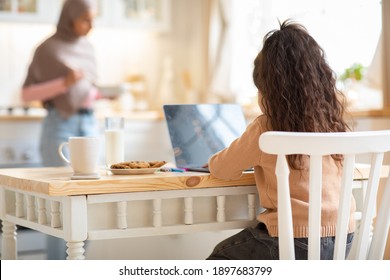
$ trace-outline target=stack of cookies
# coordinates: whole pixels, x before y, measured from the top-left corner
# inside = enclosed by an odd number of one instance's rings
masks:
[[[152,162],[144,161],[130,161],[126,162],[122,162],[114,164],[113,164],[109,167],[112,169],[135,169],[154,168],[158,168],[166,164],[166,161],[150,161]]]

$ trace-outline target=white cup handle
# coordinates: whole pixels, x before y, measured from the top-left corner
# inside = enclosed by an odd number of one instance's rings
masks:
[[[71,164],[70,160],[66,158],[64,154],[63,153],[63,147],[68,146],[69,148],[69,144],[68,142],[64,142],[62,143],[61,143],[58,149],[58,152],[60,156],[63,160],[69,164]]]

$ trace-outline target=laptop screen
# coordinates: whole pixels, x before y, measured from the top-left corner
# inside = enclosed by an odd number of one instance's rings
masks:
[[[171,142],[175,157],[176,165],[183,168],[200,167],[207,163],[210,156],[228,146],[245,131],[246,123],[244,115],[241,106],[237,104],[181,104],[177,105],[164,105],[163,107]]]

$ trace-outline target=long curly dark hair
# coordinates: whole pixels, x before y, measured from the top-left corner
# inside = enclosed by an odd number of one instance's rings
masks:
[[[324,51],[302,25],[287,20],[280,24],[280,30],[270,31],[264,38],[263,47],[254,62],[253,80],[261,96],[260,100],[265,114],[268,119],[273,130],[278,131],[305,132],[344,132],[349,128],[343,118],[345,97],[336,87],[336,76],[326,61]],[[302,157],[301,155],[292,155],[287,157],[290,166],[295,169],[300,169]],[[341,161],[342,157],[338,155],[333,155],[334,160]]]

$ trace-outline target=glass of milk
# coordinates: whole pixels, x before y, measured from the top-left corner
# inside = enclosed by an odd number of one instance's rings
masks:
[[[124,149],[125,145],[124,134],[124,122],[125,122],[123,117],[105,117],[105,147],[106,165],[109,169],[112,164],[123,162],[124,160],[125,153]]]

